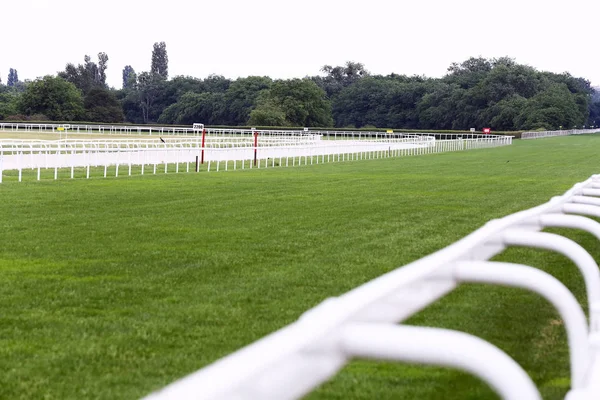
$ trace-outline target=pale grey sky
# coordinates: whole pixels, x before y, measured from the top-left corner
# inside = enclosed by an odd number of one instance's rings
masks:
[[[98,52],[105,51],[109,57],[107,74],[109,85],[121,88],[123,66],[130,64],[138,72],[149,70],[153,43],[163,41],[167,44],[170,76],[185,75],[203,78],[213,73],[232,78],[253,75],[266,75],[275,78],[301,77],[318,74],[322,65],[341,65],[347,61],[362,62],[370,72],[377,74],[393,73],[442,77],[451,62],[460,62],[471,56],[497,57],[508,56],[541,70],[570,73],[591,80],[594,85],[600,85],[600,58],[598,54],[600,9],[600,0],[506,0],[502,1],[474,0],[307,0],[297,1],[275,0],[106,0],[99,2],[79,0],[20,0],[5,2],[0,6],[2,25],[1,34],[0,76],[5,83],[9,68],[17,68],[20,80],[31,79],[63,70],[67,62],[82,63],[85,53],[95,59]]]

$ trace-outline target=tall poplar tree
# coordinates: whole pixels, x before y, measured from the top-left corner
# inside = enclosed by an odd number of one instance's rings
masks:
[[[168,79],[168,58],[165,41],[164,42],[156,43],[155,42],[152,54],[151,74],[157,75],[165,79]]]
[[[12,87],[13,87],[19,82],[18,73],[16,69],[10,68],[8,77],[7,82],[7,86]]]
[[[131,65],[128,65],[123,68],[122,77],[123,75],[123,89],[133,89],[135,86],[137,79],[137,77],[135,71]]]

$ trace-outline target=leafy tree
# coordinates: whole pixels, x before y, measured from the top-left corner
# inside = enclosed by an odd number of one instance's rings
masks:
[[[189,92],[196,93],[202,93],[206,92],[205,81],[195,78],[182,76],[178,76],[168,81],[157,82],[155,97],[154,101],[149,110],[149,120],[156,121],[166,108],[173,104],[178,102],[184,94]],[[162,79],[161,77],[157,77],[157,79]]]
[[[258,105],[254,111],[258,110],[254,115],[260,112],[264,114],[273,114],[272,110],[277,110],[281,112],[285,115],[285,125],[312,127],[317,126],[324,127],[333,126],[333,121],[331,111],[331,104],[326,97],[326,93],[311,80],[306,78],[304,79],[280,80],[273,83],[269,90],[265,90],[264,94],[258,101]],[[253,120],[253,112],[250,115],[250,123],[255,122],[255,117]]]
[[[146,123],[156,120],[160,114],[150,113],[153,109],[154,104],[157,100],[159,95],[164,88],[165,84],[165,79],[161,76],[153,73],[143,72],[138,75],[138,85],[136,93],[142,113],[143,122]]]
[[[456,84],[438,83],[431,92],[427,93],[418,104],[419,116],[419,124],[421,128],[430,129],[458,129],[456,119],[460,110],[460,105],[464,103],[466,90]]]
[[[417,76],[411,77],[404,81],[400,81],[390,76],[386,79],[392,80],[394,83],[389,94],[385,99],[386,104],[388,104],[388,109],[387,124],[378,126],[393,127],[401,127],[411,129],[420,129],[418,105],[424,96],[432,90],[435,84],[435,80],[431,79],[427,79]]]
[[[333,106],[333,115],[336,122],[336,126],[343,127],[355,127],[359,128],[367,125],[372,126],[388,126],[387,116],[389,111],[389,105],[386,100],[391,97],[393,89],[394,83],[379,76],[380,77],[367,77],[346,88],[341,91],[334,101]]]
[[[467,60],[459,64],[457,63],[452,63],[448,68],[449,73],[445,78],[446,81],[451,84],[458,84],[462,89],[467,89],[474,86],[493,69],[493,62],[481,57],[476,58],[472,57]]]
[[[586,79],[574,77],[568,73],[557,74],[548,72],[541,73],[542,77],[546,82],[546,89],[550,87],[554,84],[562,84],[566,85],[569,91],[573,96],[578,107],[580,114],[583,115],[584,121],[588,118],[590,111],[590,105],[592,102],[592,96],[595,90],[591,87],[591,83]]]
[[[587,124],[588,126],[592,126],[596,127],[600,126],[600,101],[595,101],[597,102],[593,102],[590,106],[590,112]]]
[[[177,101],[180,97],[186,93],[190,92],[197,93],[202,93],[207,91],[205,83],[203,80],[194,77],[188,76],[176,76],[168,81],[165,87],[166,89],[165,95],[168,99],[169,105]]]
[[[18,111],[26,115],[39,114],[43,114],[52,120],[59,121],[71,121],[84,119],[85,115],[81,93],[76,86],[60,77],[54,77],[49,75],[30,83],[19,99],[18,104]]]
[[[84,107],[86,111],[86,121],[113,123],[123,122],[125,117],[124,116],[123,109],[113,93],[106,89],[95,88],[91,90],[86,95],[84,99]]]
[[[221,75],[212,74],[203,80],[203,91],[207,92],[216,93],[222,93],[226,92],[229,87],[232,81]]]
[[[158,43],[154,43],[150,73],[160,76],[164,79],[168,79],[168,58],[165,41]]]
[[[569,129],[578,126],[582,126],[586,121],[585,116],[581,114],[575,98],[570,92],[566,84],[562,83],[555,83],[549,88],[537,94],[528,100],[525,106],[521,109],[521,113],[515,118],[515,124],[518,129],[557,129],[561,126]]]
[[[101,85],[106,87],[106,68],[107,70],[108,57],[106,53],[102,52],[101,51],[98,55],[98,71],[97,80]]]
[[[124,89],[126,90],[114,91],[115,96],[121,105],[123,112],[125,116],[125,120],[131,123],[138,124],[144,124],[144,119],[142,111],[140,104],[140,97],[137,90]]]
[[[10,67],[7,82],[7,86],[12,87],[16,86],[19,81],[18,74],[17,70]]]
[[[79,64],[76,66],[71,63],[67,64],[64,71],[59,72],[58,76],[72,83],[85,94],[95,88],[106,88],[106,73],[108,57],[105,53],[102,52],[98,54],[99,62],[98,64],[92,61],[89,55],[84,55],[84,64]]]
[[[225,99],[227,104],[228,114],[227,124],[234,125],[245,125],[249,119],[251,111],[256,107],[258,97],[261,92],[271,86],[272,80],[267,77],[250,76],[245,78],[240,78],[230,84],[225,95]],[[255,125],[265,126],[262,122]],[[278,126],[277,125],[267,125],[269,126]],[[283,120],[286,120],[284,115]]]
[[[356,82],[360,79],[369,75],[363,64],[349,61],[343,66],[339,66],[333,67],[329,65],[325,65],[321,68],[321,72],[327,74],[323,77],[317,76],[312,79],[326,92],[327,96],[331,99],[341,92],[344,88],[349,86]]]
[[[14,115],[18,113],[18,108],[17,108],[19,97],[19,93],[15,91],[11,90],[3,91],[5,90],[0,90],[0,120],[7,118],[9,116]]]
[[[490,127],[494,130],[509,131],[515,129],[518,122],[518,118],[527,104],[527,99],[517,94],[512,94],[514,95],[505,98],[487,108],[481,115],[481,119],[476,127],[481,129],[484,125]]]
[[[135,71],[131,65],[128,65],[123,68],[122,76],[123,78],[123,86],[122,84],[123,89],[135,89],[137,82],[137,76],[135,72]]]
[[[122,105],[127,121],[134,123],[145,123],[151,121],[157,121],[166,108],[173,104],[178,102],[183,95],[188,92],[199,93],[203,93],[205,88],[203,81],[194,77],[179,76],[167,81],[157,75],[153,75],[148,72],[140,73],[141,76],[140,83],[136,83],[134,87],[117,92],[117,96]]]
[[[587,125],[596,127],[600,126],[600,88],[593,88],[593,91],[591,95],[589,112],[590,111],[588,120]]]
[[[506,98],[516,95],[526,98],[530,98],[543,89],[543,81],[538,73],[533,68],[526,66],[514,64],[509,65],[496,63],[493,69],[488,72],[477,84],[474,88],[473,95],[482,99],[478,103],[485,106],[490,102],[498,102]]]
[[[226,111],[224,93],[196,93],[188,92],[182,96],[178,102],[166,108],[161,115],[158,121],[159,123],[178,124],[190,125],[196,122],[201,122],[212,125],[220,125],[225,123]]]
[[[419,128],[419,116],[417,105],[424,95],[430,90],[431,81],[420,77],[409,77],[394,74],[385,77],[381,76],[368,76],[345,88],[333,99],[333,114],[336,126],[341,127],[362,127],[367,126]]]
[[[270,103],[267,103],[251,111],[249,117],[248,124],[255,126],[264,126],[271,127],[286,126],[290,124],[286,119],[286,115],[280,108]]]

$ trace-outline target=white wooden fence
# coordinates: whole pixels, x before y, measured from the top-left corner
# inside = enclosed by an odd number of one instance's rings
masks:
[[[502,398],[513,400],[537,400],[541,398],[536,386],[522,368],[501,350],[477,337],[460,332],[434,328],[407,326],[398,324],[466,282],[518,287],[537,293],[553,305],[564,321],[570,354],[571,389],[566,398],[570,400],[600,399],[600,271],[592,256],[576,242],[562,236],[540,231],[548,227],[574,228],[589,232],[600,240],[600,223],[587,217],[600,217],[600,175],[595,175],[545,204],[490,222],[463,239],[439,251],[380,277],[336,298],[331,298],[307,312],[296,322],[148,396],[147,400],[186,399],[295,399],[301,397],[332,377],[352,358],[363,358],[453,367],[473,374],[489,384]],[[494,256],[513,246],[547,249],[564,255],[576,264],[585,282],[589,312],[589,325],[582,309],[573,295],[562,283],[547,273],[526,265],[488,261]]]
[[[256,129],[183,127],[171,126],[156,126],[144,125],[140,126],[120,125],[74,124],[69,125],[50,123],[40,124],[8,122],[0,122],[0,132],[25,133],[34,133],[42,135],[58,135],[62,138],[72,134],[107,135],[105,136],[118,135],[179,136],[200,136],[203,131],[210,136],[252,136]],[[444,140],[469,139],[482,139],[486,137],[495,137],[495,135],[487,135],[476,133],[446,133],[414,132],[408,133],[372,131],[351,131],[307,129],[309,130],[280,130],[274,129],[258,130],[261,135],[298,136],[309,134],[314,134],[329,139],[356,139],[373,138],[378,139],[397,138],[409,136],[434,136],[438,139]],[[203,124],[193,124],[201,126]]]
[[[534,139],[550,137],[563,136],[598,133],[600,132],[600,128],[596,129],[592,129],[570,130],[546,131],[541,131],[523,132],[520,139]]]
[[[119,176],[119,169],[127,168],[127,175],[132,175],[132,166],[140,166],[142,175],[146,173],[156,173],[161,170],[175,172],[197,170],[217,171],[256,168],[288,167],[301,165],[391,157],[407,156],[510,145],[513,137],[482,135],[477,138],[464,139],[460,137],[448,140],[436,140],[434,136],[418,135],[403,135],[388,137],[365,136],[357,137],[338,135],[337,140],[326,139],[316,134],[281,134],[275,131],[264,131],[259,135],[233,134],[226,134],[185,137],[86,140],[74,139],[54,141],[9,139],[0,141],[0,183],[6,171],[17,171],[17,181],[22,181],[23,171],[34,170],[39,181],[47,169],[52,170],[54,179],[58,179],[60,170],[67,169],[70,177],[74,178],[76,169],[85,169],[85,177],[95,176],[99,167],[101,176],[107,177],[110,173]]]

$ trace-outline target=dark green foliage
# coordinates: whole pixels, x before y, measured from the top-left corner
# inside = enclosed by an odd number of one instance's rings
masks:
[[[227,91],[231,83],[230,80],[221,75],[212,74],[203,80],[203,91],[207,92],[216,93],[223,93]]]
[[[178,76],[170,80],[165,80],[162,76],[142,71],[137,78],[137,86],[131,90],[126,90],[121,99],[128,121],[146,123],[162,121],[160,123],[176,123],[166,121],[186,121],[193,115],[213,115],[213,111],[191,110],[189,102],[192,97],[186,97],[187,104],[182,104],[178,107],[171,107],[183,99],[185,94],[209,94],[206,98],[220,102],[208,105],[212,110],[218,110],[210,120],[217,124],[232,124],[227,118],[223,98],[230,85],[231,81],[222,76],[212,75],[203,80],[186,76]],[[210,123],[211,122],[195,120],[194,122]],[[204,100],[201,104],[207,105]],[[181,112],[186,115],[177,115]]]
[[[125,116],[125,121],[136,124],[140,124],[144,123],[143,116],[139,101],[139,96],[136,90],[125,89],[123,90],[113,92],[121,105]]]
[[[250,117],[250,112],[256,107],[256,103],[260,93],[271,86],[272,80],[268,77],[251,76],[246,78],[240,78],[230,84],[225,95],[225,99],[227,106],[228,119],[227,123],[231,125],[242,125],[246,124]],[[279,126],[284,123],[285,117],[275,124],[266,126]]]
[[[106,73],[108,58],[107,54],[103,52],[102,52],[98,54],[98,65],[97,80],[101,86],[106,86]]]
[[[105,89],[93,89],[87,93],[84,99],[84,105],[86,112],[86,120],[92,122],[107,122],[118,123],[124,121],[123,109],[113,93]]]
[[[417,105],[419,113],[419,123],[421,128],[430,129],[454,129],[454,121],[456,117],[461,110],[460,105],[464,100],[464,94],[465,90],[455,83],[437,83],[432,91],[423,96],[422,100]]]
[[[333,102],[333,114],[337,127],[345,127],[350,126],[361,127],[369,125],[380,127],[401,127],[412,129],[419,127],[419,115],[417,105],[430,88],[431,81],[418,77],[408,78],[395,75],[386,77],[378,76],[366,77],[349,86],[341,91]]]
[[[204,80],[188,77],[179,76],[166,82],[155,104],[156,109],[163,110],[158,119],[160,123],[179,123],[186,124],[196,122],[202,122],[213,125],[244,125],[248,120],[250,112],[255,106],[259,93],[270,86],[272,81],[265,77],[255,77],[241,78],[233,82],[228,79],[218,75],[211,75]]]
[[[286,117],[285,112],[281,108],[270,102],[266,102],[251,111],[250,114],[249,123],[256,126],[277,127],[289,126],[290,124]]]
[[[160,76],[164,79],[168,79],[168,58],[165,41],[158,43],[154,43],[152,55],[151,68],[150,73]]]
[[[544,128],[545,129],[556,129],[560,127],[567,129],[571,129],[584,124],[587,119],[587,116],[582,115],[575,99],[571,94],[566,84],[554,84],[546,90],[539,93],[534,96],[527,101],[519,115],[515,119],[515,125],[525,130]]]
[[[10,116],[17,114],[18,108],[18,93],[12,90],[2,90],[2,87],[0,87],[0,121]]]
[[[249,124],[254,125],[259,125],[260,118],[269,115],[272,117],[280,113],[285,116],[285,125],[312,127],[327,127],[333,125],[333,120],[331,116],[331,105],[323,89],[319,88],[315,82],[309,79],[292,79],[275,81],[268,90],[264,91],[258,101],[257,106],[250,114]]]
[[[351,126],[360,127],[370,125],[380,127],[427,129],[447,129],[466,130],[476,128],[490,127],[495,130],[519,130],[537,128],[557,129],[561,126],[571,128],[585,124],[592,110],[590,97],[593,91],[588,81],[565,74],[540,72],[530,67],[518,64],[507,57],[498,59],[472,58],[460,64],[455,63],[450,66],[448,75],[441,79],[427,79],[394,75],[363,78],[340,91],[333,99],[333,114],[337,127]]]
[[[10,68],[7,80],[7,85],[8,87],[12,87],[16,86],[19,81],[17,69]]]
[[[141,72],[138,77],[137,89],[133,94],[133,96],[137,101],[142,113],[142,118],[144,123],[155,121],[158,119],[159,113],[154,107],[155,102],[158,100],[166,85],[166,80],[161,75],[145,72]]]
[[[596,87],[592,96],[592,102],[590,106],[590,113],[587,126],[600,126],[600,93]]]
[[[137,76],[132,66],[128,65],[123,68],[122,76],[123,82],[123,86],[122,84],[123,89],[135,89],[137,82]]]
[[[176,76],[168,81],[164,87],[164,92],[161,97],[163,98],[162,103],[167,107],[176,102],[183,95],[188,92],[199,93],[210,91],[206,89],[205,80],[203,80],[189,76]],[[229,85],[226,82],[225,85]]]
[[[357,82],[362,78],[368,76],[369,72],[365,68],[363,64],[349,61],[343,66],[339,66],[333,67],[329,65],[326,65],[321,68],[321,72],[327,74],[323,77],[319,76],[312,78],[326,93],[329,98],[331,99],[338,95],[343,89]]]
[[[186,125],[191,125],[196,122],[200,122],[212,125],[219,125],[224,124],[226,116],[224,93],[196,93],[188,92],[181,97],[178,102],[173,104],[165,109],[158,121],[160,123]]]
[[[492,70],[492,62],[482,57],[476,58],[472,57],[467,60],[459,64],[457,63],[453,63],[449,66],[446,81],[459,85],[462,88],[467,89],[474,86]]]
[[[64,71],[59,72],[58,76],[72,83],[85,94],[95,88],[107,88],[106,81],[106,73],[108,57],[105,53],[102,52],[98,54],[98,63],[91,61],[91,57],[89,55],[85,55],[84,60],[84,64],[75,65],[71,63],[67,64]]]
[[[322,66],[322,76],[274,81],[267,77],[240,78],[234,81],[216,74],[200,79],[183,75],[168,80],[168,59],[165,42],[154,43],[151,71],[137,74],[130,65],[123,68],[123,91],[112,91],[120,103],[126,121],[132,123],[178,123],[201,122],[212,125],[240,126],[244,125],[357,128],[367,127],[427,130],[465,130],[489,127],[496,131],[503,130],[553,129],[600,125],[600,98],[587,80],[562,73],[541,72],[507,57],[494,59],[474,58],[450,65],[447,75],[439,79],[393,74],[385,76],[370,74],[361,63],[349,62],[342,66]],[[59,75],[75,85],[85,95],[93,89],[106,89],[106,71],[108,59],[105,53],[98,53],[98,64],[86,56],[82,65],[69,64]],[[27,83],[17,82],[12,88],[16,91],[24,91]],[[95,113],[94,119],[116,114],[104,111]],[[3,108],[0,115],[10,112],[6,100],[0,100]]]
[[[28,84],[25,91],[19,98],[17,107],[20,112],[27,115],[38,114],[43,114],[52,120],[57,121],[78,121],[85,118],[85,111],[83,105],[83,100],[80,92],[75,85],[67,81],[60,77],[46,76]]]

